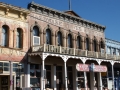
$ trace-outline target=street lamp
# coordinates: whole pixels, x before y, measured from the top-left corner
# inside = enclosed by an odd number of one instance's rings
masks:
[[[19,90],[20,90],[20,85],[21,81],[20,83],[20,77],[21,73],[22,65],[21,63],[18,64],[19,74]]]

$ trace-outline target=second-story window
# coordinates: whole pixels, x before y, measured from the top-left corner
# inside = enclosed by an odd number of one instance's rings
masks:
[[[33,36],[39,36],[39,30],[37,26],[34,26],[33,29]]]
[[[81,46],[81,37],[79,35],[77,38],[77,48],[79,49],[83,48]]]
[[[46,32],[46,44],[51,44],[51,33],[50,29],[47,29]]]
[[[62,46],[62,33],[60,31],[57,33],[58,41],[58,46]]]
[[[35,46],[36,45],[40,45],[40,39],[39,32],[39,28],[36,26],[34,26],[33,29],[33,45]]]
[[[86,38],[86,50],[89,50],[89,40],[90,39]]]
[[[93,48],[96,53],[97,50],[97,43],[95,39],[93,41]]]
[[[22,30],[19,28],[17,28],[17,32],[16,43],[16,48],[22,48],[22,43],[23,39],[22,41],[23,37],[22,34]]]
[[[6,47],[7,45],[8,47],[8,28],[5,24],[3,27],[2,25],[2,44],[1,45]]]
[[[72,35],[70,34],[68,34],[68,47],[71,48],[72,48]]]

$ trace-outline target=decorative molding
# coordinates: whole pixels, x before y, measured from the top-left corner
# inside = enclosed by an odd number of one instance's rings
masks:
[[[39,55],[42,59],[43,60],[44,60],[49,56],[61,57],[64,61],[64,62],[68,62],[66,61],[70,58],[77,59],[79,59],[85,64],[86,61],[91,60],[96,61],[100,66],[101,62],[105,61],[103,62],[110,62],[112,66],[113,65],[115,64],[113,63],[120,63],[119,61],[117,61],[113,60],[115,61],[111,60],[98,59],[94,58],[82,57],[75,56],[65,55],[56,54],[48,53],[43,53],[39,54],[41,53],[37,54],[36,53],[32,54],[29,54],[30,56],[34,55],[32,56],[37,55]]]

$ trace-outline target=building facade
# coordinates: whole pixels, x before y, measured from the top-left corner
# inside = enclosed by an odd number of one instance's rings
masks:
[[[18,90],[18,88],[23,86],[22,83],[22,78],[24,75],[24,61],[28,60],[27,59],[26,57],[28,49],[28,28],[27,15],[29,12],[28,10],[14,6],[0,2],[0,90],[10,90],[11,86],[12,86],[13,90]],[[21,72],[21,74],[20,75],[18,71],[18,67],[19,63],[22,63]],[[20,78],[21,76],[21,80]]]
[[[106,53],[112,57],[119,56],[120,54],[120,42],[106,38],[105,40],[106,46]],[[116,90],[119,90],[120,88],[119,82],[120,83],[119,81],[119,77],[120,73],[119,75],[120,70],[119,69],[120,67],[118,66],[114,66],[114,78],[115,76],[114,82]],[[111,74],[111,70],[110,68],[108,72],[109,72],[108,79],[109,77],[108,82],[108,83],[111,83],[112,82],[111,77],[112,79]],[[109,84],[108,88],[109,87],[110,89],[111,85]],[[109,67],[108,66],[108,68],[109,68]]]
[[[102,90],[103,88],[110,89],[115,88],[114,79],[114,68],[119,67],[119,63],[120,57],[116,55],[111,55],[106,53],[106,49],[105,36],[104,32],[105,30],[105,26],[86,20],[82,18],[77,14],[73,11],[70,10],[63,12],[43,6],[36,3],[32,2],[28,4],[28,9],[25,9],[3,3],[0,3],[0,61],[0,90],[14,90],[19,90],[19,88],[25,89],[27,88],[35,90],[82,90],[80,89],[87,90]],[[109,82],[109,71],[111,71],[111,78],[111,82]],[[17,67],[22,63],[22,69]],[[11,85],[13,88],[11,89]]]
[[[119,65],[119,57],[115,56],[114,58],[109,55],[105,53],[105,36],[104,34],[105,26],[100,25],[86,20],[77,15],[74,11],[68,11],[64,12],[58,11],[54,9],[49,8],[33,2],[31,2],[28,6],[29,11],[30,9],[29,20],[29,26],[30,34],[29,32],[30,42],[30,51],[28,55],[28,63],[27,68],[28,68],[27,72],[28,74],[26,77],[28,81],[27,86],[35,89],[42,90],[48,89],[49,90],[78,90],[83,89],[87,90],[88,89],[92,90],[94,89],[98,90],[102,90],[103,87],[107,89],[108,89],[108,67],[110,67],[112,72],[113,72],[113,68],[114,64]],[[114,74],[112,74],[112,86],[110,89],[114,88]]]

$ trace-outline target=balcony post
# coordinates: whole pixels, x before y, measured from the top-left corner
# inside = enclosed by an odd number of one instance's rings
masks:
[[[62,51],[61,49],[62,49],[60,45],[60,55]]]
[[[112,69],[112,90],[115,90],[114,83],[114,61],[111,61]]]
[[[45,48],[46,44],[44,44],[43,48],[45,53],[46,46]]]
[[[76,55],[76,51],[75,53],[76,49],[74,47],[74,55]]]

